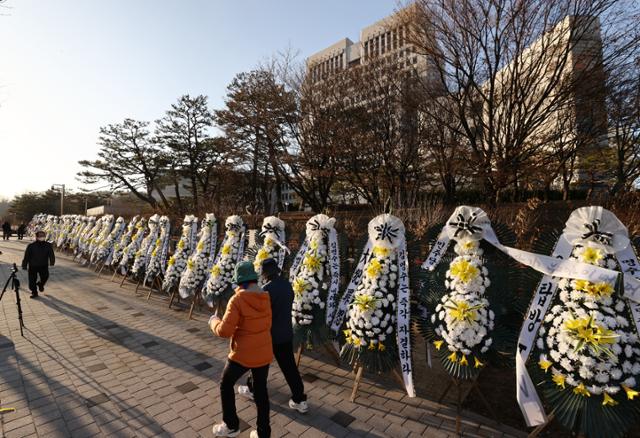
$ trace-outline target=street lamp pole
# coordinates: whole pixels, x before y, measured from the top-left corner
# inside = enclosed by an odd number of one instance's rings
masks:
[[[51,186],[51,190],[60,189],[60,195],[61,193],[60,202],[60,215],[61,217],[64,213],[64,205],[65,189],[65,185],[63,184],[54,184]]]

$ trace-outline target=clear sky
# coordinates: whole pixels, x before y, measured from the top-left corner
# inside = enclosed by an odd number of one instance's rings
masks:
[[[72,188],[80,186],[75,177],[78,159],[94,159],[99,126],[121,121],[126,117],[154,121],[182,94],[207,94],[212,108],[221,107],[226,86],[235,74],[250,69],[279,50],[293,47],[305,58],[346,36],[357,41],[360,29],[392,13],[399,6],[396,0],[11,0],[7,0],[0,12],[0,199],[32,190],[46,190],[53,183],[62,183]]]

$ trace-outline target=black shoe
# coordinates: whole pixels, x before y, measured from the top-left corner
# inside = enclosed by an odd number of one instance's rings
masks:
[[[39,297],[39,295],[37,294],[33,294],[33,292],[30,296],[31,299],[35,299]]]
[[[37,285],[40,292],[43,292],[44,291],[44,287],[42,283],[40,282],[38,282]]]

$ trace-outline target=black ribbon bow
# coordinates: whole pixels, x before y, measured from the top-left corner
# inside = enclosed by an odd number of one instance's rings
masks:
[[[590,231],[582,235],[582,239],[590,239],[600,243],[604,245],[611,245],[613,234],[611,233],[599,230],[600,223],[600,219],[596,219],[590,224],[585,222],[584,226]]]
[[[385,240],[385,239],[389,241],[389,243],[393,243],[393,239],[398,237],[399,228],[393,228],[390,224],[385,222],[385,223],[374,227],[374,229],[377,233],[376,239],[379,240]]]
[[[233,222],[226,225],[226,229],[229,231],[234,231],[239,232],[241,229],[241,225],[236,223],[233,223]]]
[[[262,231],[258,234],[262,237],[267,236],[265,235],[271,232],[274,233],[279,237],[280,235],[280,228],[277,227],[267,223],[262,226]]]
[[[462,213],[459,213],[456,218],[458,220],[454,222],[449,222],[450,226],[456,227],[456,230],[454,234],[454,238],[458,237],[459,233],[466,232],[470,234],[474,234],[482,231],[481,227],[474,225],[474,224],[477,219],[477,213],[473,212],[467,220]]]
[[[329,234],[329,229],[321,226],[318,220],[314,218],[314,220],[309,222],[309,225],[312,231],[321,231],[323,235],[324,238],[327,238]]]

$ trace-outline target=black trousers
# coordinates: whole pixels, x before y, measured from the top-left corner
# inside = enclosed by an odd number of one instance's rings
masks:
[[[38,290],[37,286],[38,278],[39,275],[39,281],[43,288],[49,277],[49,273],[48,266],[43,266],[37,267],[29,266],[28,271],[29,289],[34,295],[38,295]]]
[[[247,371],[251,371],[255,389],[254,398],[257,410],[257,430],[259,438],[270,438],[271,431],[270,424],[270,407],[267,386],[267,381],[269,369],[269,365],[256,368],[248,368],[228,359],[227,363],[223,371],[220,386],[221,399],[223,414],[223,420],[230,429],[234,430],[239,428],[239,420],[236,410],[234,385]]]
[[[290,388],[292,395],[292,399],[295,403],[299,403],[308,399],[304,391],[304,386],[295,361],[292,341],[278,344],[273,344],[273,350],[275,358]],[[250,375],[247,380],[247,385],[252,392],[254,392],[252,379]]]

